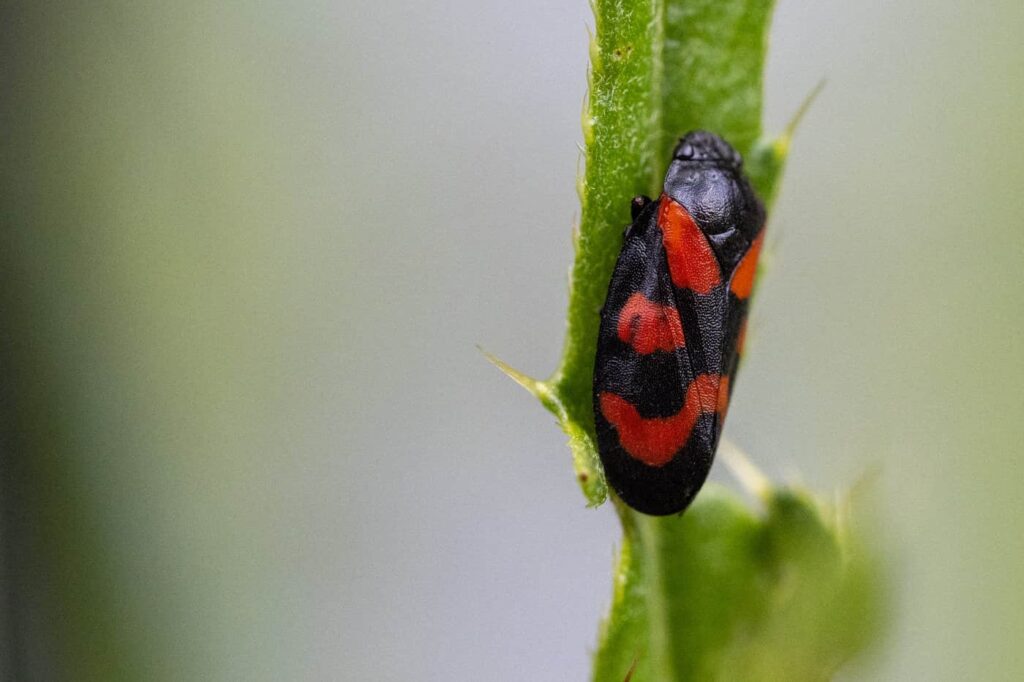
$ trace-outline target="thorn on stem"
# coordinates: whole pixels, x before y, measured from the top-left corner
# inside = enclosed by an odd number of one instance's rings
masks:
[[[505,374],[536,397],[543,402],[548,398],[550,391],[546,383],[542,381],[535,379],[515,369],[492,354],[484,350],[481,346],[477,345],[478,350],[494,365]]]
[[[719,452],[730,471],[736,478],[742,487],[755,497],[762,500],[767,500],[770,494],[772,486],[769,478],[755,466],[746,454],[738,446],[724,438],[719,445]]]
[[[777,139],[775,145],[777,153],[781,156],[785,156],[788,152],[788,148],[798,126],[810,108],[827,83],[826,79],[822,78],[806,97],[796,111],[784,130],[783,134]]]

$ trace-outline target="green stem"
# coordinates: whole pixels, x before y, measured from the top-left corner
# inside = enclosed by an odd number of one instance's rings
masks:
[[[663,171],[655,153],[660,140],[661,45],[664,11],[662,0],[631,2],[623,0],[594,0],[596,29],[591,45],[588,104],[585,110],[583,124],[587,163],[580,183],[581,216],[576,255],[571,278],[571,297],[565,346],[561,365],[549,381],[564,404],[569,418],[593,431],[590,397],[598,316],[621,241],[621,233],[628,222],[631,197],[651,192]]]
[[[672,623],[668,605],[672,602],[673,596],[669,587],[670,583],[663,560],[662,533],[658,524],[659,520],[648,516],[634,514],[637,518],[637,523],[642,540],[643,551],[642,555],[646,564],[647,598],[648,621],[652,679],[671,681],[678,679],[673,650]]]

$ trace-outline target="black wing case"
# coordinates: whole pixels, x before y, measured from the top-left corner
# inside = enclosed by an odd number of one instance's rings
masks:
[[[627,504],[641,512],[664,516],[685,509],[703,484],[712,463],[716,429],[714,415],[705,415],[697,408],[700,399],[687,337],[668,267],[658,215],[665,197],[657,201],[646,201],[628,229],[601,314],[594,378],[594,407],[599,451],[609,484]]]

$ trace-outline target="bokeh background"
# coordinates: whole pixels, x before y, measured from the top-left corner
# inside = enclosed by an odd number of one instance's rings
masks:
[[[482,360],[475,343],[534,375],[552,370],[561,348],[590,12],[586,2],[196,2],[36,2],[5,2],[0,13],[0,162],[3,540],[0,678],[19,680],[583,680],[608,596],[617,524],[611,509],[587,510],[573,479],[562,433],[534,401]],[[863,2],[781,0],[776,13],[766,83],[766,126],[779,130],[819,78],[829,84],[801,127],[771,226],[774,263],[760,290],[749,353],[726,433],[771,475],[830,494],[873,472],[893,591],[893,618],[880,646],[847,673],[849,680],[1017,680],[1024,665],[1023,493],[1024,265],[1024,6],[1018,0]]]

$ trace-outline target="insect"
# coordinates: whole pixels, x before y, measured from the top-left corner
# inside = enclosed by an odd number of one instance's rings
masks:
[[[659,199],[634,198],[632,215],[602,309],[595,364],[593,394],[598,448],[609,484],[628,505],[645,514],[664,515],[685,511],[703,484],[710,470],[725,418],[743,344],[749,300],[764,234],[765,208],[742,171],[742,158],[726,141],[711,132],[697,131],[686,134],[675,148]]]

